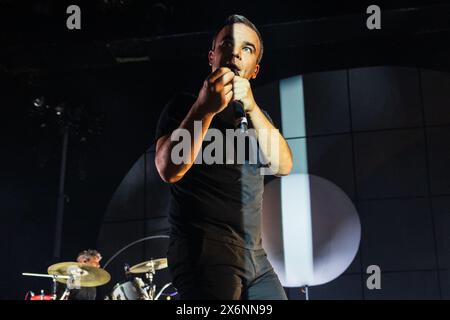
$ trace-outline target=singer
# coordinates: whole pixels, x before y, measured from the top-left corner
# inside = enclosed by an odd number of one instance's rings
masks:
[[[247,123],[248,129],[256,131],[257,147],[274,174],[280,176],[289,174],[293,166],[292,155],[287,143],[273,124],[268,114],[258,106],[253,96],[250,80],[257,77],[263,52],[263,43],[259,30],[246,18],[239,15],[231,15],[214,36],[208,58],[212,71],[206,78],[197,96],[179,94],[168,103],[160,116],[155,137],[156,145],[155,163],[162,180],[171,184],[170,221],[171,229],[168,259],[173,284],[178,290],[181,299],[251,300],[274,299],[286,299],[285,292],[262,247],[261,230],[261,218],[264,177],[261,173],[262,163],[239,163],[226,161],[221,164],[210,164],[194,162],[200,151],[208,147],[208,130],[217,129],[223,132],[231,128],[245,132]],[[180,130],[190,133],[191,144],[187,162],[173,163],[172,153],[177,144],[175,137]],[[264,140],[259,132],[264,130],[277,133]],[[200,134],[194,134],[194,123],[201,122]],[[249,145],[244,152],[249,153],[255,150]]]

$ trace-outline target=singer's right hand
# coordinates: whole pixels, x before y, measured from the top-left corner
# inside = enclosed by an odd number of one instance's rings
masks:
[[[206,78],[199,93],[196,104],[199,111],[207,113],[216,114],[220,112],[228,106],[233,96],[233,80],[235,75],[229,68],[223,67],[217,69]]]

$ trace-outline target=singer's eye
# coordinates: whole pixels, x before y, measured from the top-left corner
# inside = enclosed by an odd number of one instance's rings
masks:
[[[253,49],[250,47],[244,47],[243,50],[244,51],[249,53],[253,53]]]
[[[228,48],[232,47],[232,43],[233,42],[229,41],[226,40],[222,42],[222,47],[227,48]]]

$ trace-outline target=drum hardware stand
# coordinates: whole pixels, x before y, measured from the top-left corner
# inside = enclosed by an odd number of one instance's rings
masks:
[[[141,295],[141,299],[144,300],[152,300],[151,297],[148,292],[149,286],[144,283],[141,278],[137,277],[136,277],[132,280],[139,291]]]
[[[154,284],[153,283],[154,270],[153,270],[150,272],[146,273],[146,278],[148,279],[148,283],[150,284],[147,285],[149,294],[149,300],[154,300],[155,298],[156,285]]]
[[[142,278],[134,276],[133,279],[122,284],[117,284],[113,290],[112,295],[113,300],[120,291],[125,293],[130,284],[135,288],[128,289],[134,292],[130,294],[130,298],[125,294],[125,299],[136,300],[132,298],[137,298],[137,300],[158,300],[162,293],[170,284],[166,285],[158,294],[154,278],[157,270],[167,268],[167,258],[153,259],[139,263],[130,268],[127,264],[124,268],[126,278],[135,274],[142,274],[145,276]],[[133,297],[137,290],[138,297]],[[122,298],[119,293],[116,298]]]
[[[46,97],[42,96],[33,100],[33,106],[30,112],[31,115],[39,120],[41,127],[48,126],[56,130],[61,139],[61,152],[58,193],[56,205],[56,217],[54,235],[54,242],[53,259],[59,260],[61,253],[61,244],[62,238],[65,202],[68,202],[68,197],[65,193],[66,176],[68,155],[69,141],[72,136],[81,135],[80,143],[88,140],[88,136],[93,135],[100,135],[102,131],[103,114],[92,115],[88,111],[88,109],[84,103],[80,103],[68,100],[58,101],[53,97]]]
[[[68,300],[69,294],[70,296],[70,289],[66,287],[66,288],[60,299],[61,300]]]
[[[76,281],[80,279],[80,274],[74,274],[74,273],[69,276],[69,277],[66,284],[66,288],[60,299],[61,300],[68,300],[70,293],[72,289],[77,288],[76,285]]]
[[[57,296],[57,279],[69,279],[69,276],[50,275],[46,274],[27,273],[22,273],[23,276],[43,277],[48,278],[52,278],[53,283],[52,284],[52,292],[53,300],[56,300]],[[65,291],[64,295],[66,293]]]
[[[58,196],[57,201],[57,206],[56,223],[54,239],[54,251],[53,255],[55,259],[59,259],[61,251],[61,246],[62,232],[64,213],[64,204],[66,199],[65,190],[64,192],[65,184],[66,172],[67,156],[68,150],[69,132],[69,126],[65,125],[63,128],[63,133],[61,157],[60,177],[59,186]]]
[[[57,296],[57,282],[56,277],[57,276],[53,275],[52,280],[52,292],[53,300],[56,300]]]
[[[150,300],[155,300],[156,289],[156,285],[154,284],[153,283],[153,278],[156,271],[155,270],[155,265],[153,259],[151,259],[150,264],[150,268],[149,272],[146,273],[146,278],[148,279],[149,287],[149,296]]]
[[[305,300],[309,300],[309,289],[307,285],[305,285],[305,286],[301,288],[301,292],[304,293],[305,293]]]

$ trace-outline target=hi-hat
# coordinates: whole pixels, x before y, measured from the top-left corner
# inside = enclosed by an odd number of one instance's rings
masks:
[[[75,262],[63,262],[52,265],[48,269],[48,274],[52,275],[61,276],[66,276],[73,277],[76,284],[78,284],[82,287],[95,287],[103,285],[109,282],[111,277],[109,273],[103,269],[91,266],[85,265],[81,263]],[[62,278],[57,278],[58,282],[66,284],[68,279]]]
[[[143,262],[135,265],[129,269],[129,272],[136,274],[140,273],[144,273],[153,272],[162,269],[167,268],[168,264],[167,262],[167,258],[162,258],[160,259],[156,259]]]

